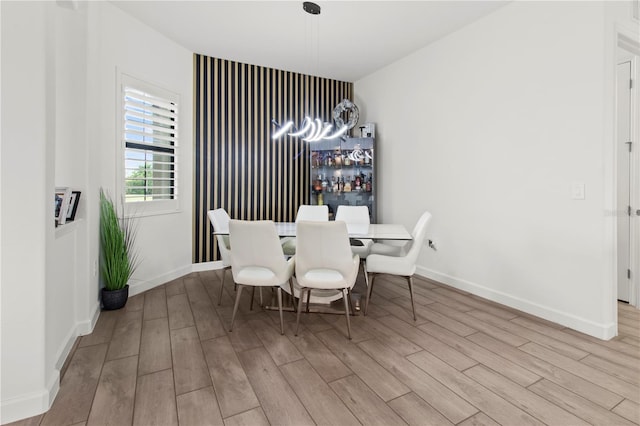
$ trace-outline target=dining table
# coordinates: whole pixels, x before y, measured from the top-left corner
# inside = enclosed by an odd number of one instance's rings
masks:
[[[398,224],[359,224],[347,223],[347,230],[349,238],[362,239],[385,240],[392,240],[407,241],[413,238],[404,225]],[[296,237],[296,222],[274,222],[277,232],[280,237]],[[229,235],[228,227],[221,227],[212,233],[215,235]]]
[[[403,224],[363,224],[347,223],[347,232],[350,239],[364,239],[394,241],[408,241],[412,240],[412,235]],[[340,308],[334,308],[332,302],[338,301],[343,296],[338,292],[328,292],[323,295],[321,294],[312,295],[310,301],[312,306],[311,310],[316,312],[331,313],[340,313]],[[278,235],[283,238],[296,238],[296,222],[274,222]],[[291,288],[288,284],[284,284],[280,287],[285,291],[288,296],[292,295],[288,309],[283,306],[283,309],[296,311],[296,306],[295,299],[298,295],[297,288]],[[354,308],[352,314],[357,315],[360,310],[360,303],[361,295],[357,292],[352,292],[352,305]],[[221,226],[212,233],[215,235],[229,235],[228,224],[227,227]],[[264,306],[265,309],[277,309],[277,305],[269,304]]]

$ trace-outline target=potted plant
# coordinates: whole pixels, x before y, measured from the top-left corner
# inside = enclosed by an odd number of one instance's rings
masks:
[[[100,270],[103,283],[102,294],[102,305],[105,310],[121,309],[127,303],[129,286],[128,282],[139,263],[137,254],[134,247],[137,230],[132,219],[124,216],[124,210],[121,218],[119,218],[114,204],[110,197],[101,189],[100,198]]]

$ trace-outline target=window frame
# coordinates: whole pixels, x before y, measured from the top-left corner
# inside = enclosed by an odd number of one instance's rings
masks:
[[[158,85],[132,76],[122,72],[118,72],[117,97],[117,154],[116,158],[117,164],[117,186],[119,198],[123,205],[125,217],[160,215],[177,213],[181,211],[181,193],[180,189],[182,180],[180,161],[180,125],[181,119],[179,94]],[[125,136],[125,90],[126,86],[164,100],[168,103],[173,103],[176,107],[176,120],[173,153],[174,193],[172,199],[160,200],[126,201],[126,156],[127,150]]]

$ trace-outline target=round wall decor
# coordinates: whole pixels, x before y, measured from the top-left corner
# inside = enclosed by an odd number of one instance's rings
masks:
[[[341,128],[345,125],[349,131],[351,129],[357,124],[359,117],[359,109],[354,103],[347,99],[343,99],[333,110],[333,118],[336,124],[337,128]],[[344,121],[343,116],[344,111],[348,113],[348,118],[347,122]]]

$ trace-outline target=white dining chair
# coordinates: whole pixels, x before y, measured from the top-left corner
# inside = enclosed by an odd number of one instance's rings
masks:
[[[335,221],[344,221],[347,225],[356,224],[366,225],[370,224],[369,208],[365,206],[339,205],[336,210]],[[368,256],[370,249],[374,242],[370,239],[360,239],[350,238],[350,242],[353,253],[358,254],[362,262]]]
[[[218,304],[220,306],[222,298],[224,287],[226,271],[231,268],[231,255],[228,235],[216,235],[218,246],[220,253],[223,266],[222,275],[222,280]],[[220,208],[208,211],[208,218],[215,232],[216,231],[228,230],[230,217],[224,208]]]
[[[402,246],[394,246],[385,244],[377,243],[372,246],[365,264],[365,275],[367,287],[367,294],[364,314],[366,316],[375,278],[379,274],[387,274],[401,276],[407,279],[411,300],[414,322],[416,318],[414,301],[413,282],[412,277],[416,269],[416,261],[423,244],[426,234],[427,226],[432,216],[430,212],[424,212],[418,220],[411,234],[413,239]]]
[[[300,205],[297,212],[295,222],[297,223],[302,220],[309,221],[316,221],[327,222],[329,219],[329,211],[327,205]],[[293,256],[296,252],[296,237],[286,237],[281,240],[284,254],[288,256]]]
[[[297,245],[295,275],[300,288],[295,336],[298,332],[300,316],[304,302],[305,291],[307,296],[307,313],[309,309],[309,299],[312,291],[327,291],[336,290],[341,292],[344,302],[347,325],[348,338],[351,339],[351,331],[349,315],[351,310],[350,291],[355,283],[359,267],[359,256],[352,253],[345,222],[325,222],[299,221],[297,225]]]
[[[232,331],[234,321],[238,308],[242,291],[245,286],[260,287],[276,287],[280,317],[281,333],[284,334],[284,325],[282,307],[282,286],[288,284],[292,286],[292,277],[294,272],[295,262],[293,257],[286,260],[283,254],[278,235],[273,221],[247,221],[230,219],[229,232],[230,243],[233,248],[231,258],[231,268],[234,280],[237,285],[237,292],[229,331]]]

